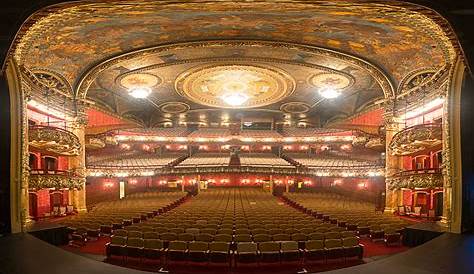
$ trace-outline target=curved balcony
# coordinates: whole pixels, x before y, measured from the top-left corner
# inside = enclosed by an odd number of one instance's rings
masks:
[[[406,188],[411,189],[426,188],[430,188],[443,187],[443,180],[442,169],[436,168],[431,169],[415,170],[410,170],[404,171],[397,173],[390,177],[386,179],[389,189],[397,189]]]
[[[180,175],[193,174],[216,173],[256,173],[267,174],[290,175],[303,175],[319,177],[355,177],[362,178],[384,176],[384,168],[380,167],[372,166],[354,168],[342,167],[337,168],[319,167],[321,168],[313,167],[309,168],[303,167],[283,166],[258,166],[254,165],[250,166],[222,166],[211,165],[207,166],[190,166],[174,168],[170,167],[165,167],[156,169],[142,168],[129,169],[127,170],[119,168],[109,168],[97,169],[99,168],[88,169],[88,176],[97,177],[137,177],[144,176],[167,175]]]
[[[432,147],[442,144],[442,131],[441,124],[422,124],[409,127],[395,134],[390,143],[389,146],[392,155],[401,156],[410,155],[426,149]]]
[[[62,170],[42,170],[36,169],[30,171],[29,180],[29,188],[41,189],[48,188],[52,188],[61,189],[65,188],[74,189],[82,189],[85,182],[85,178],[79,176],[75,173],[70,171]]]
[[[81,148],[81,144],[79,139],[76,135],[69,131],[59,128],[48,126],[31,126],[28,132],[29,144],[31,147],[51,153],[64,156],[75,156],[79,155]]]

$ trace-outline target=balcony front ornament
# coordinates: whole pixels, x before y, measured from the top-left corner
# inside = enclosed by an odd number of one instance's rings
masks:
[[[76,135],[69,131],[59,128],[48,126],[34,126],[29,128],[28,134],[29,140],[29,145],[32,147],[49,152],[65,156],[79,156],[81,149],[81,144],[79,139]]]
[[[395,134],[389,146],[392,155],[399,156],[410,155],[415,153],[426,149],[432,147],[442,144],[442,131],[441,124],[423,124],[419,125],[416,125],[405,129]]]
[[[386,179],[386,181],[390,190],[395,190],[405,188],[409,189],[422,188],[430,188],[443,187],[443,177],[441,173],[436,173],[434,174],[417,174],[405,176],[401,175],[402,176],[396,176]]]
[[[85,145],[87,149],[98,149],[103,148],[107,145],[105,143],[102,139],[98,138],[95,138],[94,137],[86,139],[86,143]]]
[[[385,148],[385,140],[379,137],[374,137],[376,138],[370,138],[366,144],[365,145],[366,148],[377,150],[384,150]]]
[[[82,189],[85,182],[85,178],[55,174],[31,174],[29,178],[29,188],[41,189],[50,188],[63,189],[61,188],[78,189]]]

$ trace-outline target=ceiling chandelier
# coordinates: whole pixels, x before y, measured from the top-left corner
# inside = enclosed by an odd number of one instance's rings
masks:
[[[146,98],[150,95],[152,91],[151,88],[145,87],[137,87],[133,88],[128,91],[131,96],[135,98],[141,99],[145,99]]]
[[[249,98],[249,96],[244,93],[227,93],[223,95],[222,94],[221,99],[227,104],[233,106],[240,106],[244,104]]]
[[[342,93],[338,90],[331,88],[327,87],[329,88],[324,88],[319,90],[320,95],[325,98],[328,99],[333,99],[339,97],[341,94]]]

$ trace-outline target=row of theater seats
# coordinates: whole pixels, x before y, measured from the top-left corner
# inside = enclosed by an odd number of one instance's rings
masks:
[[[146,257],[153,255],[165,258],[169,261],[178,260],[214,260],[218,252],[221,259],[229,263],[233,260],[237,263],[260,261],[277,261],[290,258],[295,259],[307,258],[306,260],[332,258],[362,257],[363,248],[354,232],[298,211],[286,205],[270,194],[260,189],[227,188],[223,189],[215,189],[202,192],[187,203],[139,224],[132,225],[124,230],[115,230],[107,248],[108,256]]]
[[[243,130],[241,131],[240,132],[240,136],[246,138],[281,138],[282,136],[281,134],[276,131],[270,130]]]
[[[229,153],[197,153],[187,158],[176,166],[177,167],[202,166],[228,166],[230,161],[230,157]]]
[[[270,153],[241,153],[239,156],[240,160],[240,164],[243,166],[253,166],[284,167],[294,167],[294,166],[290,164],[290,163],[274,154]]]
[[[119,159],[106,160],[92,163],[88,167],[115,167],[126,168],[149,167],[162,167],[167,165],[175,161],[181,157],[185,154],[176,154],[152,155],[146,154],[143,155],[127,158],[124,157]]]
[[[401,233],[406,226],[410,223],[391,214],[384,214],[375,212],[375,206],[370,203],[353,200],[342,195],[331,193],[285,193],[283,199],[292,206],[308,214],[317,218],[344,228],[351,231],[356,231],[358,236],[367,235],[373,240],[384,240],[387,245],[396,243],[400,243]]]
[[[288,128],[283,128],[282,133],[284,136],[289,137],[305,137],[323,135],[329,135],[331,134],[344,132],[344,130],[337,129],[321,128],[297,128],[292,127]]]
[[[86,214],[82,214],[67,218],[62,222],[71,232],[73,244],[83,245],[89,238],[96,238],[103,234],[110,235],[114,230],[121,229],[132,224],[142,222],[177,206],[183,202],[188,197],[185,193],[179,192],[150,192],[131,195],[123,200],[99,203]]]
[[[209,128],[202,128],[194,131],[189,134],[188,137],[201,138],[212,138],[227,137],[231,135],[231,133],[229,129]]]
[[[149,134],[153,134],[154,136],[167,137],[181,137],[186,136],[192,131],[185,127],[162,128],[155,128],[157,127],[153,128],[149,128],[131,129],[121,132],[122,134],[126,134],[127,132]]]
[[[371,162],[367,161],[348,159],[326,158],[315,158],[314,156],[298,154],[288,154],[286,155],[295,161],[300,164],[310,168],[313,167],[339,168],[342,167],[363,167],[376,166],[376,163]]]

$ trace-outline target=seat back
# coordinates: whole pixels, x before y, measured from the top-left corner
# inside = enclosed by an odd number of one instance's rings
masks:
[[[128,231],[128,237],[131,238],[142,238],[142,232],[140,231]]]
[[[324,235],[323,233],[315,232],[316,233],[312,233],[308,235],[308,239],[311,240],[324,240]]]
[[[326,239],[324,242],[324,246],[327,248],[335,248],[342,247],[342,243],[341,239]]]
[[[160,234],[160,239],[162,240],[169,241],[173,241],[177,240],[177,235],[176,233],[168,232],[166,233]]]
[[[180,233],[182,234],[178,234],[178,240],[182,241],[186,241],[189,242],[194,241],[194,235],[190,233]]]
[[[305,241],[305,246],[307,250],[319,250],[324,248],[324,241],[322,240],[310,240],[306,242]]]
[[[278,242],[263,242],[258,244],[258,248],[260,252],[270,252],[279,251],[280,249],[280,243]]]
[[[209,248],[209,246],[207,242],[204,242],[196,241],[188,244],[188,247],[189,251],[207,251]]]
[[[212,251],[223,252],[229,252],[230,248],[230,243],[226,242],[213,242],[209,243],[209,249],[212,253]]]
[[[183,241],[171,241],[169,244],[168,249],[171,250],[183,250],[183,251],[187,249],[187,243]]]
[[[123,229],[118,229],[113,231],[113,235],[116,236],[127,237],[128,235],[128,231]]]
[[[291,235],[291,240],[296,241],[306,241],[307,237],[305,234],[301,233],[296,233]]]
[[[111,235],[111,241],[110,243],[114,245],[126,245],[127,241],[127,238],[125,237],[113,235],[112,237]]]
[[[276,234],[272,236],[272,240],[275,241],[287,241],[291,240],[291,236],[287,234]]]
[[[235,242],[252,242],[252,238],[251,238],[250,234],[236,234],[234,238]]]
[[[253,238],[254,242],[264,242],[271,241],[271,236],[266,234],[256,234],[258,235],[254,235]]]
[[[232,235],[228,234],[218,234],[214,236],[214,241],[223,242],[231,242],[232,240]]]
[[[345,247],[351,247],[358,246],[359,244],[359,240],[358,238],[353,236],[354,237],[350,237],[344,238],[342,240],[342,246]]]
[[[164,246],[163,241],[158,239],[145,239],[144,242],[144,247],[148,249],[162,249]]]
[[[146,239],[159,239],[159,234],[156,232],[146,232],[143,234],[143,238]]]
[[[241,243],[237,243],[237,251],[238,253],[245,252],[256,252],[257,250],[257,245],[256,243],[248,242],[239,242]]]
[[[127,246],[132,247],[144,247],[144,240],[141,238],[130,238],[130,236],[127,240]]]
[[[294,241],[283,241],[285,242],[281,242],[281,250],[284,251],[294,251],[299,249],[298,246],[298,242]]]
[[[199,235],[195,235],[195,240],[198,241],[207,242],[211,242],[213,239],[213,235],[209,234],[197,234]]]
[[[328,232],[324,234],[326,240],[327,239],[340,239],[341,237],[341,236],[340,232]]]

